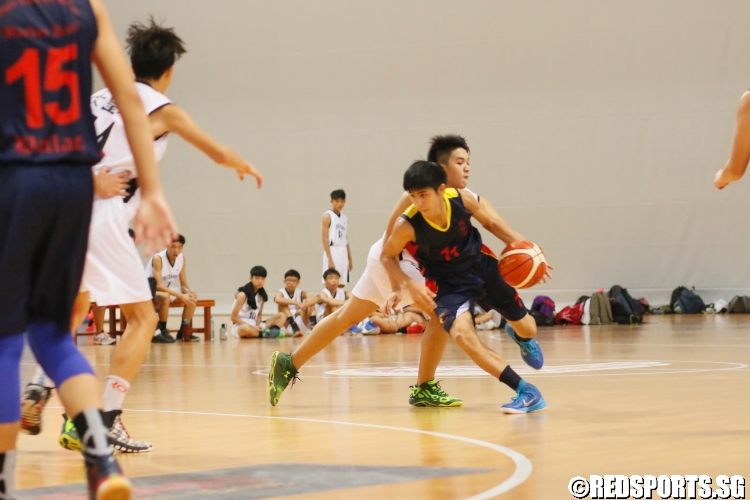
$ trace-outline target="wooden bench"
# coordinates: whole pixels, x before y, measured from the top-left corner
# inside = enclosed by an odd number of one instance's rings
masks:
[[[211,341],[211,310],[215,305],[215,300],[199,299],[196,304],[196,308],[204,308],[204,319],[202,328],[194,328],[191,321],[190,332],[183,336],[184,341],[189,342],[192,333],[203,333],[205,342]],[[127,322],[121,310],[118,316],[119,305],[105,306],[109,313],[109,335],[114,338],[118,334],[122,334],[127,326]],[[184,307],[184,303],[178,300],[169,303],[169,307]],[[76,334],[80,336],[85,334]]]

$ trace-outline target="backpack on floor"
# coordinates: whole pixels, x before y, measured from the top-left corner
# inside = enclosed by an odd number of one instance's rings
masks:
[[[727,308],[727,313],[750,313],[750,297],[746,296],[736,296],[731,299]]]
[[[565,325],[576,325],[581,324],[585,306],[585,302],[580,302],[572,306],[567,306],[560,311],[555,318],[556,324]]]
[[[553,326],[555,323],[555,316],[554,312],[555,308],[555,303],[550,297],[544,296],[536,296],[530,309],[530,313],[535,320],[537,326]]]
[[[615,284],[610,290],[608,294],[613,316],[613,320],[619,324],[639,324],[643,322],[643,307],[641,303],[632,298],[625,288]]]
[[[672,293],[670,304],[671,307],[676,314],[700,314],[707,308],[703,301],[694,291],[682,286],[675,289]]]
[[[603,291],[598,291],[591,296],[590,311],[590,325],[605,325],[613,323],[613,314],[609,299]]]

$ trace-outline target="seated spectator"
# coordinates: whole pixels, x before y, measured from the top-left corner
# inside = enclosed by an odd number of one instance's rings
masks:
[[[380,333],[420,333],[424,332],[426,321],[424,316],[419,309],[412,306],[408,306],[403,309],[396,311],[395,315],[385,315],[379,310],[371,316],[369,320],[375,328],[379,329]],[[371,334],[378,332],[367,327],[363,333]]]
[[[308,331],[310,328],[309,320],[310,316],[309,312],[317,302],[317,296],[310,297],[303,291],[299,287],[301,277],[298,271],[291,269],[285,273],[284,280],[285,286],[278,291],[275,297],[279,312],[266,324],[272,337],[275,332],[274,327],[283,328],[290,326],[293,336],[297,337],[303,335],[302,330]]]
[[[232,325],[232,335],[241,338],[256,338],[264,336],[261,327],[263,308],[268,299],[267,293],[263,287],[267,276],[267,272],[265,268],[261,266],[254,266],[250,271],[250,279],[248,283],[239,288],[235,296],[235,300],[231,315]]]
[[[150,260],[146,269],[146,277],[154,279],[156,286],[155,303],[159,316],[157,331],[152,342],[157,343],[170,343],[176,340],[169,335],[166,324],[169,312],[170,302],[183,307],[182,321],[177,337],[178,341],[182,339],[184,335],[190,335],[190,341],[199,341],[199,336],[192,335],[191,328],[192,320],[197,301],[197,294],[189,289],[186,276],[186,260],[183,252],[183,248],[186,241],[184,235],[179,235],[177,239],[170,244],[168,248],[154,255]]]
[[[498,328],[501,322],[501,317],[499,313],[493,310],[486,311],[479,306],[475,306],[475,323],[477,331],[484,330],[490,330]]]
[[[340,274],[338,270],[330,268],[326,270],[323,274],[325,285],[322,291],[318,294],[315,308],[316,314],[309,319],[313,325],[318,321],[331,314],[344,304],[345,300],[349,299],[349,293],[339,288],[340,278]]]

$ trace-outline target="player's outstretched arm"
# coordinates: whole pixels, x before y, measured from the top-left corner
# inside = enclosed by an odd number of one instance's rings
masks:
[[[116,101],[124,122],[126,135],[133,155],[138,173],[142,200],[135,221],[136,241],[145,240],[147,253],[152,253],[168,245],[177,234],[177,227],[169,207],[164,199],[153,149],[153,138],[150,131],[149,122],[134,83],[135,77],[122,49],[117,40],[106,10],[100,0],[89,0],[97,21],[98,35],[92,54],[92,59]]]
[[[244,175],[250,175],[256,179],[257,187],[261,187],[263,178],[256,168],[239,156],[237,152],[232,149],[217,142],[197,125],[185,110],[175,105],[168,105],[151,114],[152,131],[157,136],[169,132],[177,133],[182,138],[201,151],[219,165],[235,169],[240,180],[244,180]]]
[[[505,220],[499,215],[490,202],[483,197],[479,201],[473,196],[463,190],[459,190],[465,207],[472,212],[472,215],[482,226],[507,245],[513,242],[520,241],[524,239],[521,234],[511,228]]]
[[[719,170],[715,176],[714,184],[718,189],[722,189],[729,184],[742,178],[746,170],[750,156],[750,91],[746,91],[741,97],[736,116],[736,126],[731,155],[727,163],[723,169]]]
[[[435,294],[422,284],[416,282],[408,277],[399,266],[398,257],[409,242],[414,241],[416,237],[413,228],[410,223],[400,218],[396,223],[390,236],[384,243],[383,249],[381,253],[380,260],[389,276],[392,282],[397,283],[400,288],[408,289],[415,303],[420,308],[427,311],[433,311],[436,306],[433,300]],[[399,302],[395,302],[389,305],[395,308]]]

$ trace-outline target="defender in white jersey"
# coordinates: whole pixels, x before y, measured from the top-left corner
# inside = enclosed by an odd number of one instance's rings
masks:
[[[334,269],[328,269],[323,274],[323,278],[325,283],[325,287],[318,295],[315,310],[316,323],[337,310],[344,305],[345,301],[349,298],[350,294],[339,287],[340,275],[338,271]]]
[[[121,273],[118,268],[133,265],[134,246],[127,238],[127,227],[123,227],[123,220],[127,221],[129,210],[120,210],[123,204],[134,208],[139,196],[132,183],[131,192],[98,205],[108,207],[99,211],[95,205],[90,238],[99,239],[95,234],[99,231],[107,231],[111,238],[88,248],[97,264],[92,270],[85,269],[85,280],[95,291],[96,299],[102,303],[119,303],[129,325],[111,356],[110,375],[105,386],[104,399],[105,410],[120,413],[124,398],[150,346],[156,320],[150,294],[144,294],[142,269],[132,275]],[[151,109],[148,119],[151,128],[150,133],[157,149],[165,147],[166,134],[173,132],[203,152],[217,164],[234,169],[240,181],[247,175],[253,176],[259,189],[263,178],[256,169],[231,149],[217,142],[197,126],[184,110],[172,103],[163,95],[171,83],[174,63],[185,51],[183,42],[172,30],[158,25],[152,19],[148,24],[134,23],[128,28],[127,41],[132,69],[139,84],[139,95]],[[113,155],[112,164],[120,171],[129,171],[130,151],[122,148],[122,129],[117,124],[119,111],[107,98],[107,93],[97,93],[92,104],[103,121],[96,123],[100,145],[106,155]],[[137,452],[148,451],[152,445],[130,439],[118,418],[112,431],[115,435],[115,448],[123,452]],[[77,449],[81,444],[72,421],[67,421],[60,439],[61,444],[68,449]],[[79,295],[76,320],[72,324],[79,324],[88,309],[88,295]],[[38,420],[43,404],[28,404],[29,412],[23,417]],[[47,388],[41,398],[27,391],[27,401],[42,400]],[[111,161],[105,156],[102,163]]]
[[[248,283],[239,288],[235,296],[235,301],[231,312],[232,328],[231,333],[236,338],[255,338],[262,337],[261,323],[264,305],[268,300],[268,296],[264,288],[264,284],[267,276],[267,272],[265,268],[261,266],[254,266],[250,271],[250,279]]]
[[[331,201],[332,209],[325,212],[322,218],[322,242],[324,251],[322,273],[329,269],[336,269],[341,277],[339,286],[344,287],[349,281],[349,273],[353,269],[350,249],[347,238],[348,224],[347,216],[342,211],[346,202],[346,193],[341,189],[331,192]]]

